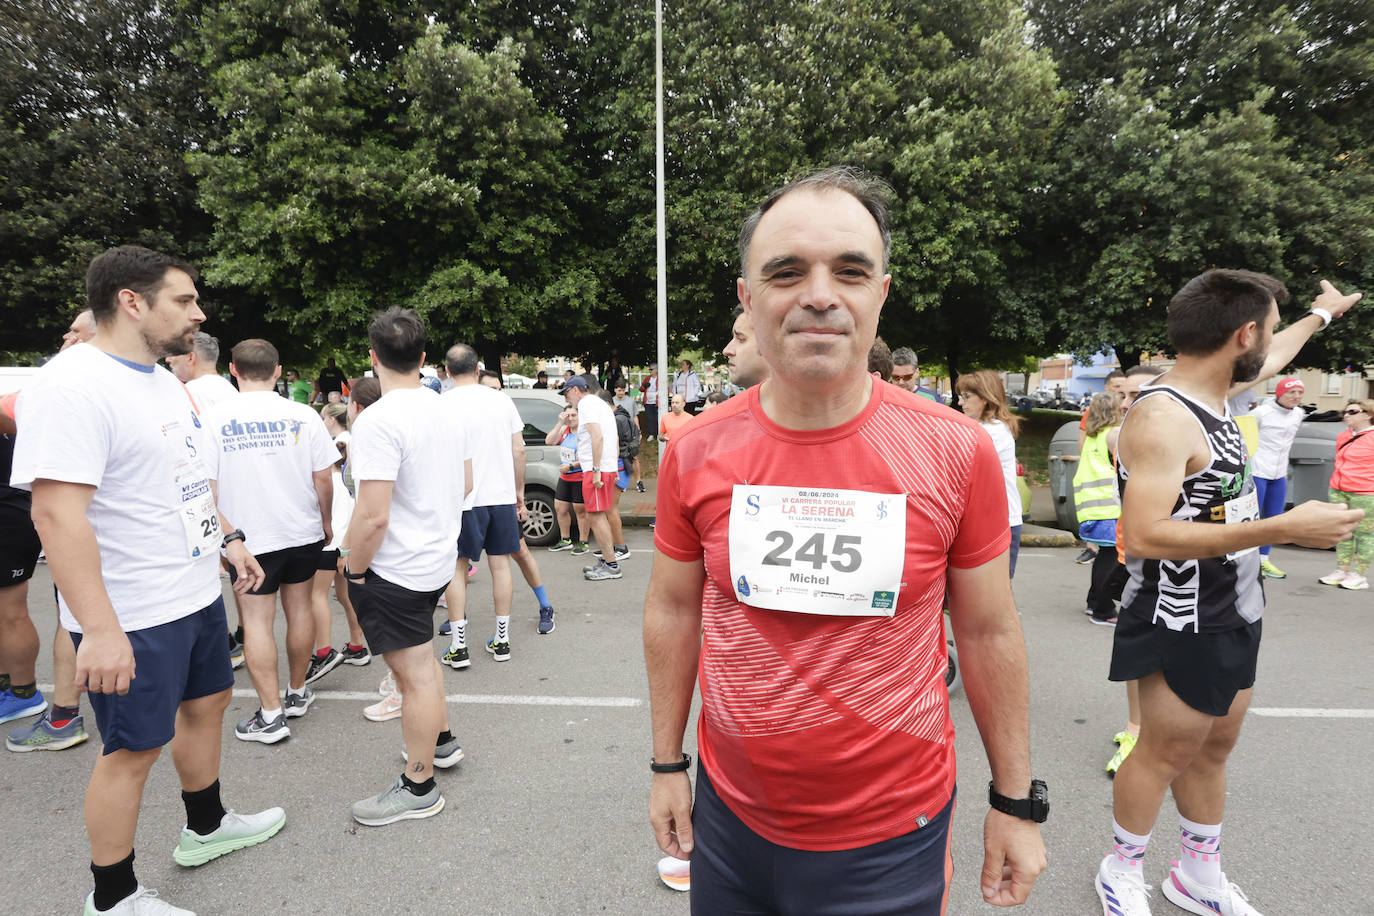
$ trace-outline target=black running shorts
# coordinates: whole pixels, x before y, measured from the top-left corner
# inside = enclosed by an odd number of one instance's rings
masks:
[[[1203,713],[1218,717],[1227,716],[1237,692],[1253,687],[1256,677],[1258,654],[1262,630],[1262,620],[1236,629],[1215,633],[1199,633],[1175,631],[1162,624],[1154,624],[1130,612],[1121,612],[1115,632],[1109,679],[1113,681],[1138,680],[1159,671],[1172,691],[1189,706]]]

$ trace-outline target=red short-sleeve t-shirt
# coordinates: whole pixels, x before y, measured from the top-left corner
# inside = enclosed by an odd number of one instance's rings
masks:
[[[760,407],[758,386],[701,416],[676,436],[663,456],[658,485],[656,547],[678,561],[704,560],[706,576],[702,599],[703,637],[699,676],[703,704],[698,729],[698,754],[722,800],[755,832],[779,845],[810,850],[854,849],[909,832],[946,806],[956,779],[953,734],[944,679],[946,660],[942,613],[947,567],[974,568],[1006,552],[1010,540],[1004,480],[994,445],[981,426],[956,411],[887,384],[875,384],[867,407],[852,421],[829,430],[791,431],[769,421]],[[729,516],[734,485],[834,488],[905,495],[906,536],[901,587],[893,617],[838,617],[755,608],[736,601],[729,565]]]

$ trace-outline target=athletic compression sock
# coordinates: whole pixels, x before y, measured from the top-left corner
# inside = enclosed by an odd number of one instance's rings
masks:
[[[10,689],[11,693],[18,699],[32,699],[37,693],[36,682],[22,685],[16,684],[11,684]]]
[[[191,792],[183,790],[181,794],[187,815],[187,828],[201,836],[207,836],[219,828],[226,812],[222,804],[220,793],[220,784],[217,780],[203,790]]]
[[[119,862],[108,866],[91,865],[95,885],[93,902],[96,909],[102,911],[109,910],[138,890],[138,883],[133,869],[134,855],[132,850],[127,857]]]
[[[549,607],[550,605],[544,586],[541,585],[531,588],[541,608]]]
[[[446,729],[440,734],[436,740],[436,747],[440,746],[448,742],[453,740],[453,736],[450,730]]]
[[[414,782],[407,776],[403,774],[402,778],[405,789],[415,796],[419,797],[427,794],[436,788],[436,784],[433,776],[422,782]]]
[[[1180,815],[1181,848],[1180,865],[1185,876],[1208,887],[1221,888],[1222,872],[1220,862],[1220,841],[1221,825],[1204,825],[1193,822]]]
[[[509,615],[501,616],[497,615],[496,620],[497,626],[496,630],[495,641],[499,643],[509,642],[509,623],[510,619]]]
[[[51,725],[56,728],[62,728],[79,715],[80,711],[79,705],[69,707],[61,706],[54,704],[51,709]]]
[[[1114,852],[1112,867],[1119,871],[1137,874],[1141,873],[1144,855],[1151,835],[1138,836],[1127,831],[1113,820]]]

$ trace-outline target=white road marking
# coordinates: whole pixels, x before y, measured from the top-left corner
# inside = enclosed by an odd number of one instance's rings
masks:
[[[644,705],[644,701],[638,698],[609,696],[605,697],[535,695],[481,695],[454,694],[446,696],[446,702],[469,705],[539,706],[605,708],[636,708]],[[316,690],[316,698],[320,700],[336,700],[377,702],[381,696],[374,691],[344,691]],[[236,698],[257,699],[256,691],[245,688],[236,688],[231,693]],[[53,688],[51,684],[40,684],[38,689],[50,692]]]
[[[1374,719],[1374,709],[1344,708],[1253,708],[1248,711],[1255,715],[1280,718],[1333,718],[1356,719]]]

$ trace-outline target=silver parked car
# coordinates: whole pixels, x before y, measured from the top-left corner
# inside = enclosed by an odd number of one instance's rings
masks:
[[[532,548],[552,545],[559,537],[554,505],[554,495],[559,475],[559,447],[545,445],[545,436],[557,423],[559,415],[565,405],[565,398],[557,392],[543,389],[507,388],[503,391],[512,398],[523,422],[526,454],[525,504],[528,514],[522,530],[525,540]]]

